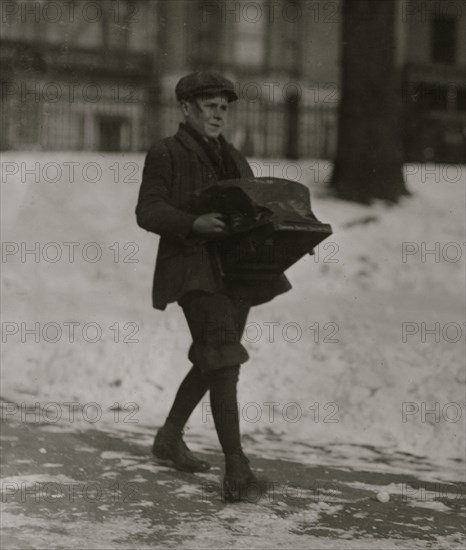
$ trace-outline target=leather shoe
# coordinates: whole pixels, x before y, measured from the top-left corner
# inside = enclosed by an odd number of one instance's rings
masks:
[[[223,496],[225,501],[230,502],[237,502],[241,501],[256,502],[267,492],[267,480],[257,478],[251,470],[249,466],[249,461],[242,451],[238,451],[235,453],[225,455],[225,474],[223,482]]]
[[[192,473],[197,472],[206,472],[211,468],[208,462],[198,459],[189,449],[183,440],[182,436],[183,432],[173,426],[169,423],[166,423],[156,434],[152,448],[152,454],[162,462],[172,466],[178,470]]]

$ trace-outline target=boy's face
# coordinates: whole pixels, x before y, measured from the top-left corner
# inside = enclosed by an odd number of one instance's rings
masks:
[[[185,122],[189,124],[203,136],[213,138],[217,138],[222,131],[227,121],[228,110],[229,106],[227,97],[224,95],[216,96],[202,96],[196,97],[188,101],[182,101],[180,106],[185,117]]]

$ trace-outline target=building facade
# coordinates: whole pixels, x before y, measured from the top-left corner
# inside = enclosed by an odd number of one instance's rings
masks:
[[[405,107],[405,156],[408,161],[464,162],[466,139],[466,3],[461,1],[439,0],[403,0],[400,5],[400,53],[400,66],[403,77],[403,103]]]
[[[145,102],[153,68],[153,38],[155,30],[155,11],[152,2],[139,3],[138,9],[145,22],[136,29],[137,22],[133,20],[134,5],[130,2],[57,2],[29,1],[2,2],[1,62],[2,147],[15,149],[74,150],[139,150],[147,144]]]
[[[231,110],[233,132],[229,137],[248,154],[265,157],[303,157],[332,158],[335,151],[339,94],[339,61],[342,0],[105,0],[98,2],[87,0],[3,0],[1,4],[1,105],[2,127],[0,146],[4,149],[143,151],[156,139],[175,132],[180,115],[172,93],[177,80],[188,71],[211,68],[223,72],[234,81],[241,100]],[[411,160],[457,161],[464,142],[466,43],[466,8],[462,0],[392,0],[398,3],[396,61],[403,78],[406,159]]]

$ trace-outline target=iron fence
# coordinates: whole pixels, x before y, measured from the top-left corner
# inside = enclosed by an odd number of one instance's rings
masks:
[[[24,93],[12,82],[3,81],[0,106],[2,122],[1,149],[30,150],[64,150],[145,151],[155,140],[175,133],[182,118],[178,104],[170,99],[151,101],[147,88],[142,85],[134,88],[124,101],[115,97],[115,93],[111,85],[100,85],[91,92],[74,88],[72,100],[65,92],[67,83],[55,82],[53,91],[45,81],[21,81]],[[332,158],[335,152],[337,107],[326,105],[299,105],[292,118],[286,103],[272,103],[259,101],[241,101],[231,106],[227,137],[248,156],[264,158],[283,158],[289,155],[290,135],[295,145],[295,157]]]

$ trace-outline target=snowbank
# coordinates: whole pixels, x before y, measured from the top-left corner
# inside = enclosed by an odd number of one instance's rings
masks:
[[[335,232],[313,257],[303,259],[287,272],[294,290],[251,311],[244,340],[252,359],[243,366],[239,391],[246,445],[264,452],[295,454],[305,461],[313,445],[371,445],[430,457],[434,460],[464,458],[465,381],[464,362],[464,167],[406,166],[408,185],[414,195],[393,208],[380,203],[368,208],[326,197],[324,184],[331,164],[310,160],[289,166],[282,162],[274,167],[273,175],[294,174],[311,187],[314,213],[323,221],[331,223]],[[185,355],[191,339],[180,309],[173,304],[163,313],[150,308],[150,291],[158,238],[137,228],[134,213],[144,155],[4,153],[2,166],[3,296],[3,326],[2,397],[24,404],[77,402],[76,408],[96,401],[74,417],[97,418],[100,407],[108,421],[156,425],[161,423],[189,366]],[[207,398],[192,416],[189,428],[217,446]],[[52,404],[41,419],[52,421],[58,413]],[[62,421],[70,406],[59,405]],[[8,413],[20,415],[19,409],[10,408]],[[256,160],[255,170],[266,165]],[[24,331],[39,328],[36,335]],[[132,402],[140,408],[134,415]]]

